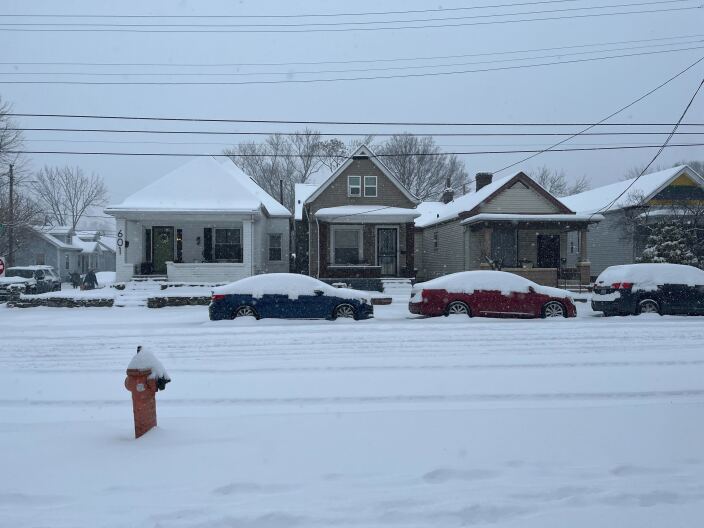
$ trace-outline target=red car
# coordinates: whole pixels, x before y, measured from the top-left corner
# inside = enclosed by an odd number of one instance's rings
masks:
[[[507,317],[576,317],[576,308],[568,291],[539,285],[527,279],[508,272],[482,270],[455,273],[426,282],[414,285],[409,307],[411,313],[429,316],[464,314],[470,316]]]

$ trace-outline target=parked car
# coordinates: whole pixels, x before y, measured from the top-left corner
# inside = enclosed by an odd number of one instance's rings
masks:
[[[704,271],[691,266],[661,263],[650,263],[615,266],[609,267],[598,276],[594,286],[591,305],[593,310],[603,312],[605,316],[622,315],[637,315],[642,313],[704,315]]]
[[[61,290],[61,280],[54,270],[53,266],[38,265],[34,266],[16,266],[5,269],[5,276],[0,278],[0,298],[8,298],[13,291],[24,294],[35,294]]]
[[[342,288],[335,288],[319,280],[303,275],[284,273],[275,273],[249,277],[214,290],[209,308],[210,320],[232,319],[240,317],[271,318],[335,319],[340,318],[366,319],[373,317],[373,307],[368,293],[352,289]]]
[[[505,317],[576,317],[576,309],[569,291],[539,285],[512,273],[497,271],[482,270],[456,273],[414,285],[409,307],[411,313],[427,316],[453,315],[458,314],[472,316]]]

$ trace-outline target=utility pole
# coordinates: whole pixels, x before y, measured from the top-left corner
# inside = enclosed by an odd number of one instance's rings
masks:
[[[8,267],[14,266],[14,224],[15,220],[14,215],[14,183],[13,166],[11,163],[9,166],[9,208],[8,237]]]

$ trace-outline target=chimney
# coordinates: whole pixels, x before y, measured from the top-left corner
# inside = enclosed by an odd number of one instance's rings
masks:
[[[482,188],[492,183],[493,173],[487,172],[480,172],[476,174],[475,180],[476,186],[476,191],[478,191]]]
[[[452,188],[451,187],[451,183],[450,178],[447,178],[446,183],[446,187],[443,192],[441,197],[441,201],[445,204],[449,203],[449,202],[453,201],[454,197],[454,192]]]

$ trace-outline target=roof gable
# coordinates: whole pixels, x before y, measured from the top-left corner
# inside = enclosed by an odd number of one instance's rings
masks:
[[[108,214],[122,211],[214,212],[230,212],[255,213],[263,209],[271,216],[290,216],[289,211],[268,194],[229,160],[225,163],[220,163],[210,157],[196,158],[168,173],[125,199],[121,204],[109,207],[106,211]]]
[[[685,176],[699,186],[704,187],[704,179],[689,167],[684,165],[644,175],[639,178],[633,178],[617,182],[584,192],[563,198],[564,202],[576,212],[592,212],[599,211],[606,212],[618,210],[632,206],[639,202],[648,202],[669,185]]]
[[[569,214],[574,213],[568,207],[523,172],[516,173],[496,180],[473,193],[465,194],[446,204],[439,202],[428,202],[418,208],[424,213],[415,222],[416,227],[423,228],[459,218],[467,218],[480,213],[483,207],[495,200],[505,190],[517,185],[531,189],[553,205],[556,213]],[[506,211],[507,212],[522,213],[525,211]],[[438,204],[434,207],[426,204]]]
[[[367,159],[377,167],[401,192],[405,196],[412,202],[419,203],[418,198],[411,193],[385,165],[377,155],[366,145],[362,145],[339,166],[304,202],[304,204],[310,203],[315,200],[357,159]]]

